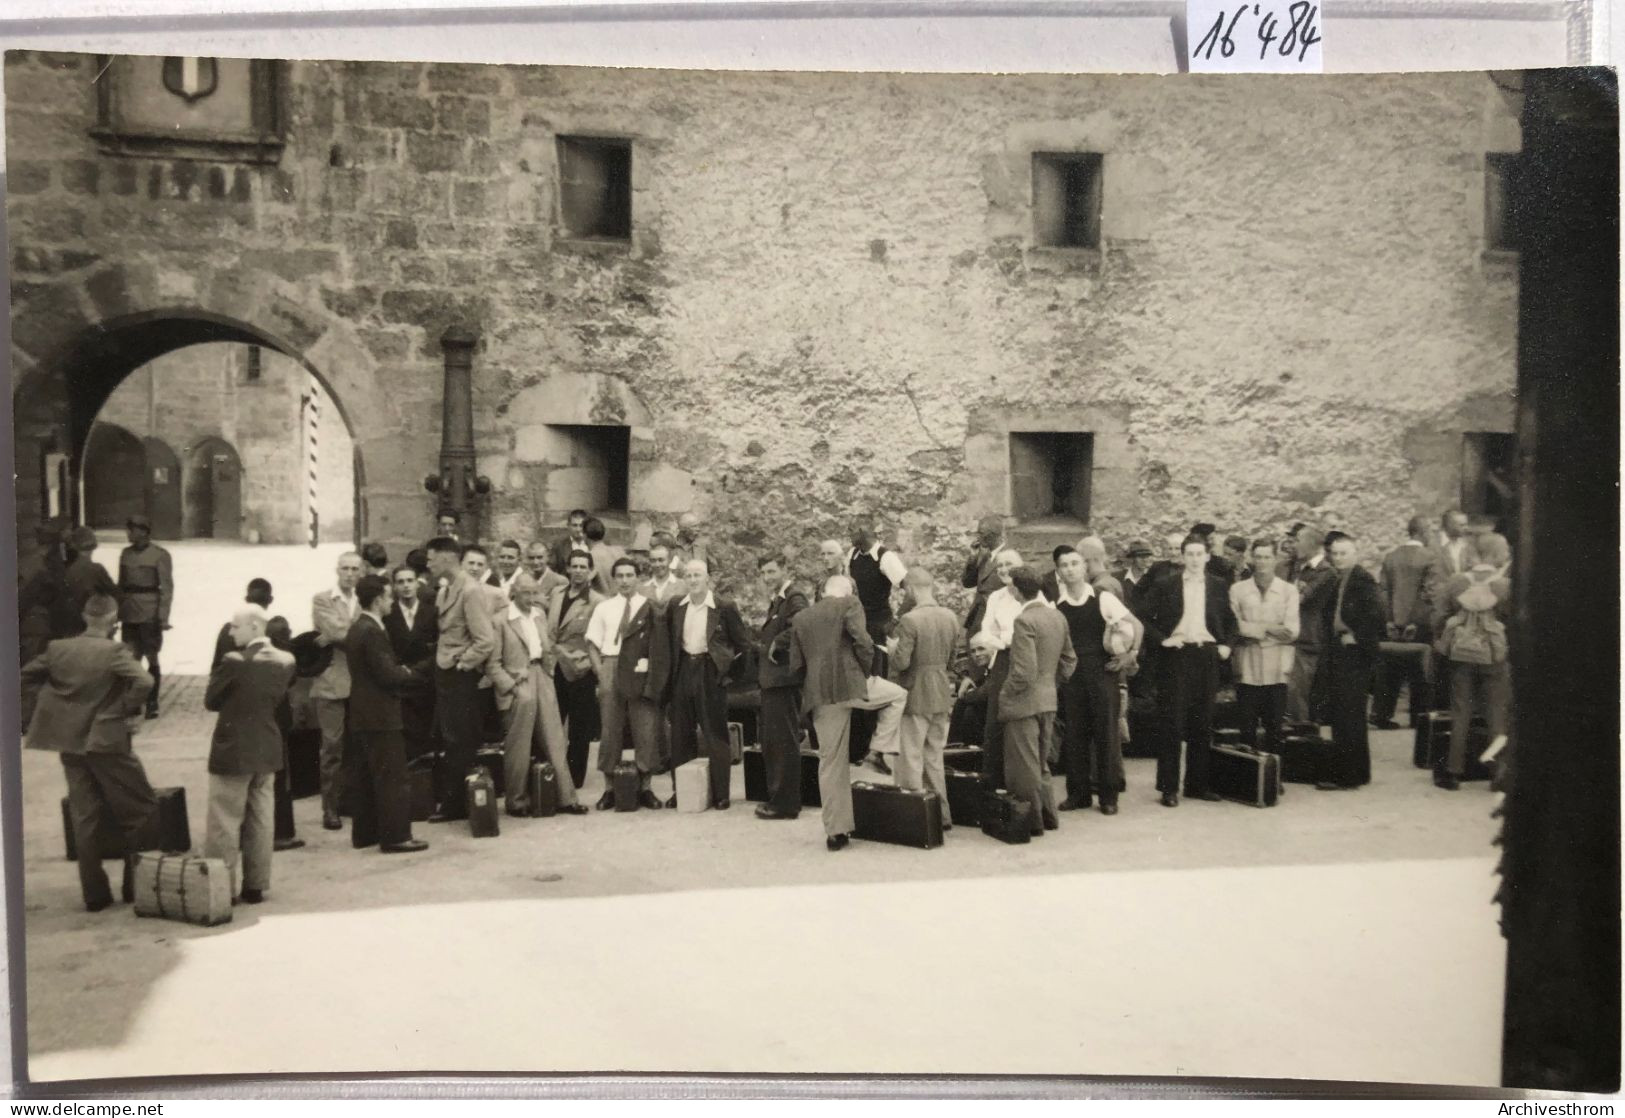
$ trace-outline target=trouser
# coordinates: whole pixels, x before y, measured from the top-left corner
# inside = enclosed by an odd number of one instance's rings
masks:
[[[996,789],[1006,786],[1003,737],[1004,725],[999,719],[999,693],[1008,676],[1009,664],[1007,651],[1000,650],[990,664],[984,686],[986,697],[983,736],[982,776],[985,782]]]
[[[320,764],[320,791],[324,817],[339,815],[343,784],[346,699],[316,698],[313,702],[317,723],[321,733]]]
[[[156,711],[161,684],[161,670],[158,657],[163,643],[163,630],[161,622],[155,620],[146,622],[124,622],[121,626],[121,641],[130,647],[137,660],[146,660],[146,669],[154,682],[146,698],[147,711]]]
[[[394,845],[411,840],[411,800],[403,734],[398,730],[352,732],[349,736],[346,758],[347,784],[352,811],[351,840],[353,848],[361,849],[379,844]]]
[[[1287,684],[1253,685],[1238,683],[1236,687],[1237,703],[1242,739],[1247,745],[1257,748],[1260,723],[1263,731],[1263,750],[1279,754],[1285,712],[1287,704]]]
[[[1118,720],[1120,696],[1118,675],[1107,671],[1103,659],[1080,659],[1074,674],[1062,684],[1059,695],[1064,723],[1062,729],[1062,749],[1068,801],[1082,805],[1091,803],[1091,788],[1097,790],[1101,804],[1116,804],[1124,776]]]
[[[402,696],[403,740],[406,757],[410,760],[433,752],[435,747],[435,694],[432,688],[421,688]]]
[[[598,690],[601,730],[599,744],[598,769],[608,779],[621,758],[625,739],[629,730],[641,787],[648,787],[650,775],[660,768],[658,733],[659,710],[653,700],[620,691],[617,679],[618,656],[602,657],[602,668]]]
[[[274,841],[286,841],[296,838],[296,831],[286,749],[284,749],[283,766],[275,775],[273,783],[273,827]]]
[[[767,789],[767,805],[776,811],[789,816],[797,815],[801,808],[800,730],[802,717],[799,686],[784,687],[765,687],[760,690],[759,737],[762,747]]]
[[[861,708],[854,710],[852,714],[849,747],[849,757],[853,763],[860,761],[873,749],[877,753],[887,752],[872,745],[877,727],[877,713]],[[870,675],[885,678],[887,674],[888,660],[884,645],[887,638],[885,620],[870,620],[865,628],[875,645]]]
[[[1157,689],[1162,725],[1158,746],[1157,789],[1164,794],[1181,792],[1180,749],[1182,740],[1186,744],[1183,789],[1185,795],[1201,795],[1209,790],[1209,755],[1212,735],[1211,722],[1218,677],[1218,658],[1216,645],[1204,644],[1161,649],[1158,659],[1159,675]]]
[[[894,771],[896,785],[901,788],[917,790],[928,789],[936,793],[941,801],[942,822],[946,826],[953,824],[949,808],[945,774],[944,751],[947,742],[950,712],[925,715],[905,713],[899,726],[899,750]]]
[[[132,753],[85,753],[61,755],[68,794],[70,817],[74,832],[82,897],[88,907],[112,903],[110,884],[101,864],[104,812],[116,827],[124,847],[124,896],[130,897],[131,861],[140,832],[149,825],[151,816],[157,809],[157,800],[139,759]]]
[[[824,828],[829,836],[851,833],[855,827],[851,795],[849,741],[851,714],[857,710],[873,710],[878,712],[873,748],[880,752],[897,753],[902,713],[907,701],[907,692],[899,685],[872,675],[866,679],[866,693],[863,698],[814,707],[813,718],[819,745],[819,780]]]
[[[1409,715],[1411,726],[1416,725],[1424,714],[1432,708],[1432,687],[1427,669],[1429,654],[1405,655],[1382,653],[1376,664],[1371,717],[1374,722],[1387,722],[1392,720],[1397,709],[1400,686],[1406,686],[1409,697]]]
[[[573,681],[566,679],[562,670],[555,667],[553,680],[561,721],[567,732],[567,770],[574,787],[579,789],[585,781],[591,743],[595,738],[600,737],[598,707],[595,691],[597,680],[590,671]]]
[[[275,773],[255,774],[209,774],[207,818],[203,853],[205,857],[221,859],[227,864],[236,893],[239,889],[264,891],[270,889],[274,831],[274,795]]]
[[[1506,733],[1511,694],[1509,664],[1482,665],[1448,662],[1451,676],[1452,720],[1447,762],[1449,772],[1458,777],[1465,774],[1473,715],[1480,714],[1485,719],[1491,740]]]
[[[1293,722],[1321,724],[1324,713],[1324,685],[1320,680],[1321,649],[1317,646],[1307,646],[1300,644],[1295,647],[1294,661],[1287,683],[1286,715]]]
[[[464,780],[480,747],[479,690],[480,673],[439,667],[435,670],[436,722],[445,755],[443,762],[437,769],[440,787],[436,790],[440,813],[453,818],[467,817]]]
[[[1367,705],[1372,673],[1372,660],[1368,653],[1357,645],[1344,645],[1335,640],[1325,651],[1323,669],[1329,690],[1332,745],[1322,751],[1323,764],[1317,769],[1317,781],[1348,787],[1364,785],[1370,781],[1370,758],[1368,740]]]
[[[679,767],[703,753],[709,760],[709,789],[712,805],[728,800],[731,780],[731,751],[727,730],[727,701],[725,688],[714,660],[707,654],[683,654],[679,663],[670,706],[672,768]],[[696,728],[701,741],[697,745]]]
[[[519,811],[529,806],[529,769],[532,757],[545,756],[554,767],[560,805],[566,807],[577,804],[576,786],[566,776],[569,770],[565,730],[560,717],[553,676],[538,663],[531,663],[525,676],[518,679],[508,708],[504,713],[504,774],[508,811]]]
[[[1031,806],[1031,829],[1034,834],[1042,833],[1045,820],[1055,820],[1055,811],[1051,791],[1044,764],[1054,731],[1054,712],[1049,712],[1008,721],[1004,725],[1005,772],[1010,796],[1027,800]]]

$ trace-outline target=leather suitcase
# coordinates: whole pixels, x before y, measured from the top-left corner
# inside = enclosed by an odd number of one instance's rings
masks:
[[[949,812],[954,826],[978,827],[982,817],[982,801],[987,791],[978,772],[970,772],[948,769],[945,773]]]
[[[557,773],[550,762],[533,760],[527,773],[527,788],[530,816],[538,818],[554,817],[558,812],[560,800]]]
[[[1210,786],[1224,798],[1258,807],[1275,807],[1281,787],[1280,758],[1274,754],[1256,751],[1246,746],[1215,743],[1211,749],[1209,762]]]
[[[435,755],[426,754],[408,762],[406,768],[411,808],[412,822],[426,822],[435,811]]]
[[[494,788],[496,797],[501,798],[505,795],[505,761],[503,749],[486,747],[477,751],[473,764],[485,768],[489,774]]]
[[[944,751],[944,765],[946,771],[963,773],[980,774],[983,766],[983,748],[979,745],[948,745]]]
[[[491,774],[482,768],[477,768],[465,777],[465,791],[468,819],[472,836],[476,838],[495,837],[500,834],[500,815],[498,807],[498,796]]]
[[[634,763],[622,762],[614,767],[610,776],[610,784],[613,794],[615,808],[616,812],[630,812],[638,810],[639,786],[639,776],[637,767]]]
[[[702,813],[710,807],[709,758],[696,758],[679,766],[674,770],[673,779],[678,811],[685,813]],[[621,810],[620,788],[617,780],[616,801],[617,810]]]
[[[1321,753],[1331,744],[1317,733],[1300,732],[1283,732],[1280,744],[1280,777],[1283,782],[1309,784],[1317,783],[1317,768]]]
[[[157,808],[145,827],[138,835],[132,852],[157,851],[174,854],[187,852],[191,846],[189,820],[184,787],[163,787],[154,789]],[[116,828],[111,815],[104,810],[101,829],[103,839],[102,860],[121,859],[124,855],[118,843]],[[61,804],[66,860],[77,861],[77,849],[67,797],[62,797]]]
[[[214,926],[232,921],[233,878],[223,860],[198,857],[186,854],[174,855],[144,853],[137,856],[133,870],[134,910],[137,916],[166,918],[206,926]]]
[[[871,841],[884,842],[926,849],[942,846],[943,840],[941,801],[935,792],[927,790],[907,790],[892,786],[859,782],[851,786],[855,827],[854,837]]]
[[[950,724],[947,740],[950,746],[980,746],[983,741],[986,717],[986,702],[981,700],[973,701],[966,697],[961,697],[956,700],[950,716]]]
[[[1240,728],[1240,714],[1234,686],[1228,686],[1220,689],[1215,698],[1210,724],[1215,729],[1225,729]]]
[[[1006,792],[990,791],[985,793],[980,805],[980,826],[983,834],[1008,844],[1029,844],[1032,836],[1031,803],[1024,799],[1016,799]]]
[[[321,733],[317,727],[292,730],[287,736],[287,760],[290,795],[294,800],[320,795],[320,765]]]
[[[1435,711],[1424,715],[1417,728],[1417,738],[1419,745],[1425,735],[1427,754],[1423,767],[1442,773],[1446,768],[1451,737],[1454,730],[1452,717],[1449,712]],[[1490,742],[1487,725],[1484,720],[1475,718],[1471,728],[1464,773],[1460,779],[1467,781],[1489,781],[1493,775],[1492,768],[1478,760]]]

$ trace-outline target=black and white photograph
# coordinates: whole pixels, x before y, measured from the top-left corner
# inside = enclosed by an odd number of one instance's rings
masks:
[[[1620,1085],[1618,84],[1607,68],[1303,75],[774,72],[7,51],[3,70],[19,673],[5,763],[20,1040],[30,1083],[342,1073],[1111,1077],[1612,1092]]]

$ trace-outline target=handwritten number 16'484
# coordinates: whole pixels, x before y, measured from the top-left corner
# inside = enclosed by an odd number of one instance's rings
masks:
[[[1295,0],[1288,9],[1288,26],[1283,34],[1280,30],[1279,21],[1274,11],[1264,11],[1255,31],[1259,42],[1259,60],[1265,59],[1273,43],[1282,58],[1296,53],[1301,64],[1310,47],[1321,40],[1315,25],[1319,7],[1306,0]],[[1257,18],[1261,13],[1261,4],[1241,4],[1232,14],[1221,11],[1194,51],[1193,58],[1200,57],[1211,60],[1216,49],[1225,58],[1233,57],[1236,49],[1234,34],[1238,24],[1249,11]]]

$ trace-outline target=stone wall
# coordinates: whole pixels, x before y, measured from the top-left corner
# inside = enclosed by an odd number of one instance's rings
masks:
[[[290,63],[288,147],[275,167],[239,167],[98,156],[85,57],[12,54],[6,64],[13,288],[26,305],[13,330],[23,367],[46,369],[55,339],[94,309],[199,305],[287,339],[334,383],[362,438],[370,537],[419,541],[430,527],[434,501],[419,487],[439,449],[440,333],[453,322],[478,327],[474,407],[481,470],[494,482],[487,537],[526,536],[562,522],[570,479],[549,425],[611,422],[631,428],[631,508],[614,522],[621,539],[691,508],[704,514],[725,564],[743,573],[750,553],[782,546],[810,567],[814,542],[864,511],[907,553],[950,575],[975,517],[1009,510],[1007,432],[1048,428],[1095,433],[1093,526],[1111,542],[1160,537],[1201,517],[1246,534],[1332,513],[1376,549],[1397,541],[1412,511],[1438,512],[1458,499],[1461,430],[1511,430],[1517,269],[1484,247],[1484,153],[1518,149],[1516,114],[1482,73],[1270,78],[750,74],[369,63]],[[556,138],[567,134],[632,138],[633,233],[627,244],[571,240],[558,232]],[[1100,250],[1051,249],[1032,243],[1031,154],[1078,149],[1104,154]]]

